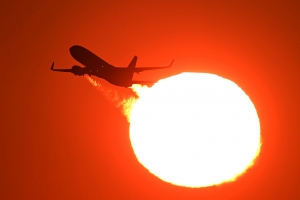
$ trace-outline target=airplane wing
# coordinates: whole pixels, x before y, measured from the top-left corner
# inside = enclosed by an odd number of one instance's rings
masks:
[[[54,69],[54,61],[51,66],[51,70],[54,71],[67,72],[72,72],[72,69]]]
[[[138,73],[143,71],[150,70],[154,70],[161,69],[170,68],[172,65],[174,61],[173,59],[171,63],[169,66],[157,67],[146,67],[134,68],[134,72]]]

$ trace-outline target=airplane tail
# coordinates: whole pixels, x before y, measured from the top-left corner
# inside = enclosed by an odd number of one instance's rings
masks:
[[[136,65],[137,60],[137,56],[134,56],[134,57],[130,63],[127,68],[130,69],[134,69]]]
[[[134,57],[130,63],[127,68],[129,72],[128,81],[131,81],[133,77],[135,66],[136,68],[137,56],[134,56]]]

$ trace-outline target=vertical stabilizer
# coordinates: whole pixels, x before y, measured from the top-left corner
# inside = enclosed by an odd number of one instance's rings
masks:
[[[134,69],[136,65],[137,60],[137,56],[134,56],[134,57],[128,66],[129,69]]]

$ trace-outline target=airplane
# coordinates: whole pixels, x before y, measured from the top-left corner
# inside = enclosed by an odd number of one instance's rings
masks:
[[[129,87],[134,84],[149,85],[153,84],[155,82],[147,81],[138,81],[132,80],[133,74],[148,70],[152,70],[169,68],[173,65],[174,59],[169,66],[157,67],[144,67],[136,68],[137,56],[135,56],[130,63],[127,68],[121,67],[116,67],[108,63],[87,49],[79,45],[75,45],[70,48],[70,53],[74,59],[86,67],[82,67],[75,65],[70,69],[54,69],[54,62],[52,63],[51,70],[61,72],[70,72],[77,76],[82,76],[86,74],[90,76],[95,76],[104,79],[110,83],[117,86],[124,87]]]

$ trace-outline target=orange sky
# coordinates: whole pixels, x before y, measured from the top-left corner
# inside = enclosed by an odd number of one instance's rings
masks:
[[[1,5],[0,19],[1,27],[0,35],[2,74],[0,81],[1,100],[0,143],[0,199],[244,199],[300,199],[299,124],[299,79],[300,25],[299,3],[291,1],[208,1],[157,1],[78,1],[47,1],[7,1]],[[263,145],[261,154],[256,165],[235,182],[216,187],[192,189],[175,186],[163,182],[147,172],[138,162],[133,153],[128,136],[129,124],[119,110],[111,104],[83,77],[76,77],[71,74],[61,74],[50,71],[51,62],[55,61],[57,68],[68,68],[77,63],[69,54],[69,48],[76,43],[89,49],[111,64],[119,66],[127,66],[135,54],[139,57],[137,66],[154,66],[167,65],[174,57],[175,61],[172,69],[152,72],[146,72],[133,78],[141,80],[157,80],[182,72],[190,71],[214,73],[230,79],[242,87],[255,104],[260,117]]]

